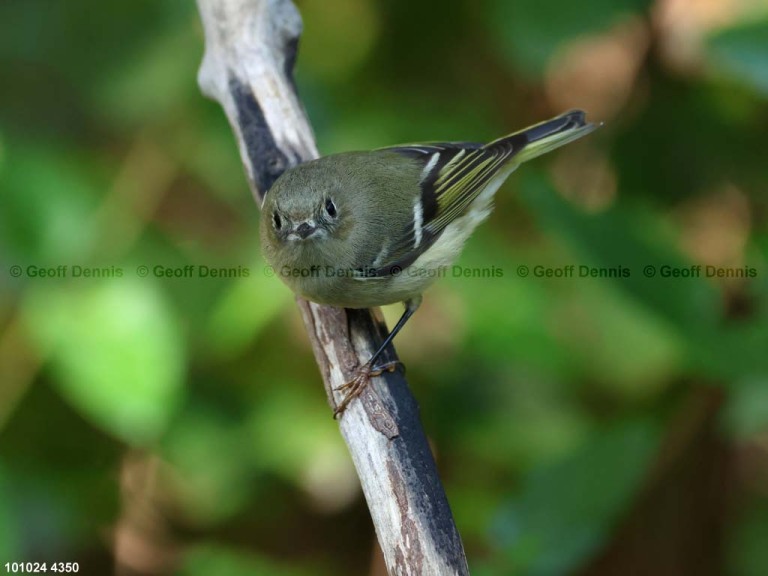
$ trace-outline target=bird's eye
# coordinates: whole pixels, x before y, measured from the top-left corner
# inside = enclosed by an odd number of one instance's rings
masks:
[[[325,209],[329,216],[333,218],[337,216],[337,210],[335,205],[333,201],[329,198],[328,200],[327,198],[325,205]]]
[[[280,216],[277,211],[273,211],[273,221],[274,227],[278,230],[280,230],[282,226],[282,221]]]

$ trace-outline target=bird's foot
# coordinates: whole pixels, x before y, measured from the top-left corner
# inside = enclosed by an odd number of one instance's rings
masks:
[[[391,361],[377,366],[371,366],[370,362],[362,366],[352,380],[334,389],[340,392],[345,392],[343,399],[336,407],[334,411],[334,419],[344,412],[352,400],[360,396],[368,385],[372,377],[379,376],[385,372],[393,372],[399,367],[405,369],[403,363],[399,361]]]

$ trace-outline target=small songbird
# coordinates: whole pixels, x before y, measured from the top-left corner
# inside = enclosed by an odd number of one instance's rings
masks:
[[[338,416],[362,391],[371,377],[393,369],[397,363],[376,364],[377,359],[419,306],[422,293],[459,254],[467,237],[491,212],[493,195],[505,180],[520,164],[593,132],[597,126],[586,121],[584,112],[575,110],[486,144],[461,142],[400,145],[370,151],[335,154],[299,165],[281,175],[266,194],[261,211],[261,240],[265,258],[279,276],[296,294],[313,302],[347,308],[367,308],[399,302],[406,304],[404,313],[386,339],[354,379],[340,388],[347,393],[334,412]]]

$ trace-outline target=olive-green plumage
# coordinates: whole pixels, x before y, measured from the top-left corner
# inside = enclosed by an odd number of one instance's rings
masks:
[[[362,282],[356,272],[374,262],[386,239],[392,237],[394,230],[404,229],[413,216],[413,193],[406,182],[418,182],[421,169],[415,160],[402,157],[390,151],[344,153],[297,166],[279,178],[267,195],[262,210],[261,236],[264,255],[280,277],[299,295],[320,303],[350,307],[369,307],[379,303],[399,301],[386,296],[387,281]],[[286,239],[284,231],[305,221],[314,221],[317,232],[306,239]],[[336,218],[329,216],[326,206],[328,200],[334,202]],[[275,212],[280,220],[281,229],[275,229]]]
[[[492,196],[509,174],[521,163],[591,132],[596,126],[585,121],[583,112],[573,111],[485,145],[470,143],[417,144],[328,156],[297,166],[285,172],[268,191],[262,208],[261,239],[265,257],[280,278],[298,295],[319,303],[351,308],[379,306],[400,301],[416,301],[437,276],[436,270],[453,262],[470,233],[490,212]]]

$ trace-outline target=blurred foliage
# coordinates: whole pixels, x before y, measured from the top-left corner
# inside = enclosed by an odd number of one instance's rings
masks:
[[[629,16],[650,9],[653,2],[646,0],[598,0],[587,3],[571,3],[547,0],[520,0],[513,2],[494,0],[488,12],[489,29],[493,31],[502,52],[517,69],[535,78],[545,70],[548,62],[563,45],[574,38],[601,31]]]
[[[514,567],[524,565],[531,574],[563,573],[582,564],[605,541],[607,534],[630,503],[640,484],[657,444],[657,427],[649,423],[628,421],[608,429],[569,456],[549,466],[536,468],[523,478],[521,493],[508,507],[500,512],[497,519],[498,545],[505,551],[510,563],[509,572],[514,572]],[[597,475],[604,489],[594,490]]]
[[[301,0],[305,28],[295,76],[323,153],[424,140],[487,140],[575,106],[606,125],[587,139],[524,167],[499,192],[496,211],[467,245],[460,266],[500,270],[494,278],[447,277],[434,287],[398,342],[475,575],[633,574],[758,576],[768,572],[768,286],[768,4],[761,0],[457,1]],[[218,105],[201,97],[195,81],[204,45],[193,2],[58,0],[6,0],[0,4],[0,499],[0,561],[78,561],[86,574],[124,573],[309,575],[382,573],[375,539],[351,462],[333,421],[292,296],[278,281],[265,275],[258,247],[258,210],[247,187],[232,134]],[[627,278],[578,277],[579,266],[627,268]],[[690,271],[701,265],[701,277],[644,277],[644,266]],[[749,278],[706,277],[706,266],[756,272]],[[577,277],[538,277],[536,268],[562,269],[574,264]],[[229,277],[196,277],[199,266],[241,271]],[[100,277],[83,277],[82,269],[101,270]]]
[[[768,90],[768,46],[764,40],[768,32],[768,18],[759,21],[746,23],[726,30],[714,36],[710,43],[710,52],[712,56],[719,64],[723,72],[742,78],[747,85],[765,94]]]

